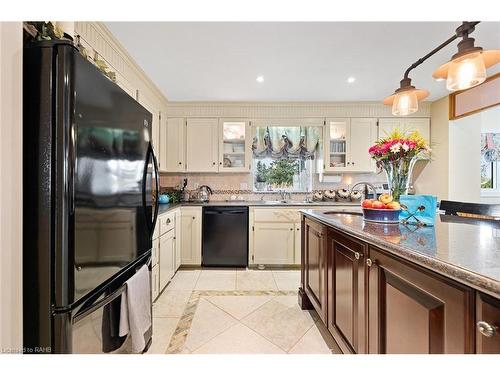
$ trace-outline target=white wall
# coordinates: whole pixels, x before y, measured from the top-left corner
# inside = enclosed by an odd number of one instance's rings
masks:
[[[487,131],[500,132],[500,107],[497,106],[467,117],[452,121],[450,121],[449,130],[450,137],[449,140],[449,199],[470,202],[486,202],[481,198],[480,179],[480,161],[481,133]],[[500,199],[489,199],[488,203],[500,203]]]
[[[0,22],[0,352],[8,350],[15,350],[22,347],[22,22]]]
[[[446,96],[436,101],[431,103],[431,140],[432,156],[430,162],[422,161],[417,162],[415,167],[413,181],[417,194],[429,194],[436,195],[439,200],[448,199],[448,193],[449,147],[449,98]]]

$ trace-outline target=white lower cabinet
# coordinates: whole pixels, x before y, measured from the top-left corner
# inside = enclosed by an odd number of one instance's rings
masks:
[[[176,272],[179,268],[181,264],[181,235],[182,231],[181,226],[182,228],[181,221],[181,213],[180,209],[179,209],[175,211],[175,224],[176,222],[175,229],[175,270]]]
[[[295,236],[293,223],[255,223],[253,231],[253,244],[254,248],[253,255],[253,263],[258,264],[280,265],[285,264],[294,264],[294,240]]]
[[[295,223],[294,226],[295,232],[294,230],[295,235],[294,252],[294,264],[296,265],[300,265],[301,263],[301,223],[299,222],[300,223]]]
[[[160,247],[159,268],[160,278],[159,276],[160,284],[159,288],[161,292],[173,276],[175,272],[175,230],[171,230],[160,237]]]
[[[301,230],[300,215],[299,211],[302,209],[311,209],[311,206],[299,207],[277,207],[269,208],[251,207],[249,211],[249,265],[301,265]],[[359,207],[339,206],[314,206],[314,209],[320,210],[339,211],[346,211],[359,210]]]
[[[201,247],[202,213],[201,207],[182,207],[181,212],[181,265],[201,265]]]
[[[157,263],[156,265],[152,267],[152,288],[151,286],[152,292],[152,300],[154,301],[158,298],[160,289],[159,288],[159,266]]]

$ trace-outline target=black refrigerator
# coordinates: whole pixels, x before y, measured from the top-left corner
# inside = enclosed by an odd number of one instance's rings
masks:
[[[151,263],[152,235],[159,209],[152,193],[158,189],[158,169],[151,141],[152,115],[79,53],[70,41],[42,41],[25,46],[23,70],[23,176],[24,180],[23,203],[23,344],[25,353],[92,353],[109,352],[117,348],[109,343],[116,339],[110,329],[116,322],[121,298],[127,280],[140,268]]]

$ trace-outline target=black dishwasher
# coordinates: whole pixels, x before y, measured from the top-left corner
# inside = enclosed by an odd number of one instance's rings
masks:
[[[202,236],[202,266],[223,266],[246,267],[248,263],[248,207],[242,206],[214,206],[210,207],[203,207]]]

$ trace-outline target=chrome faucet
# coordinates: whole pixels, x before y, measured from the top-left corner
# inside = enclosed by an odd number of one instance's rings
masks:
[[[287,196],[290,201],[292,198],[292,196],[290,192],[287,192],[283,190],[280,190],[279,193],[280,193],[281,199],[283,202],[287,201]]]
[[[365,190],[368,185],[372,190],[374,194],[374,198],[377,199],[377,192],[375,187],[372,183],[368,182],[358,182],[352,186],[349,192],[349,196],[354,190],[354,188],[360,185],[365,185]],[[364,195],[364,199],[366,199],[365,193]]]

